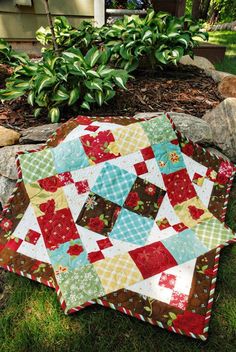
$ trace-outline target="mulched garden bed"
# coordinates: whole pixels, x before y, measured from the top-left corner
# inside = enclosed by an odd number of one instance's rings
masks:
[[[130,116],[142,112],[172,111],[191,114],[200,118],[205,114],[207,110],[211,110],[223,100],[223,97],[219,94],[216,83],[201,70],[192,66],[179,65],[178,67],[170,67],[163,70],[150,71],[146,70],[140,70],[135,73],[135,78],[130,81],[127,86],[128,91],[119,90],[114,98],[109,105],[105,105],[100,108],[93,108],[91,111],[66,109],[63,113],[62,122],[73,116],[80,114],[103,116],[108,115],[113,116],[117,115]],[[51,122],[45,115],[37,119],[33,118],[33,111],[32,107],[28,105],[25,98],[21,98],[16,101],[9,103],[0,104],[0,124],[12,128],[25,128]],[[1,80],[2,76],[0,74],[0,84],[2,84]]]

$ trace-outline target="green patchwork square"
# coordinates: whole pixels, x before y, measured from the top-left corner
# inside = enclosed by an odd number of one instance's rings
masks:
[[[231,229],[228,229],[224,226],[225,225],[215,218],[203,222],[192,228],[193,232],[194,231],[198,238],[207,248],[212,249],[216,248],[218,245],[223,244],[227,241],[233,238],[233,234]]]
[[[173,140],[177,138],[169,119],[164,115],[159,117],[152,119],[148,121],[141,122],[140,124],[147,135],[149,140],[151,144],[156,144],[165,141],[169,141]]]
[[[51,150],[47,149],[38,152],[32,153],[28,153],[20,155],[19,158],[21,168],[22,172],[22,176],[25,183],[31,183],[41,179],[55,175],[57,173],[54,164],[53,156],[52,155]]]
[[[67,311],[72,308],[74,308],[84,304],[85,302],[93,300],[95,298],[105,295],[105,292],[102,285],[100,280],[92,264],[79,267],[79,268],[72,271],[68,271],[60,274],[56,276],[57,281],[60,287],[62,294],[67,306]]]

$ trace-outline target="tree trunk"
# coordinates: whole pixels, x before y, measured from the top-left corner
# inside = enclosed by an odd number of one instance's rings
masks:
[[[202,5],[201,14],[201,18],[205,20],[208,18],[208,13],[211,1],[212,0],[207,0],[203,1]]]
[[[201,0],[193,0],[192,9],[192,16],[193,18],[198,20],[200,18],[201,12]]]
[[[57,46],[55,34],[54,29],[52,18],[52,16],[50,12],[49,4],[48,1],[50,0],[44,0],[46,13],[48,20],[49,25],[52,35],[52,39],[54,50],[57,56],[58,54],[58,46]]]

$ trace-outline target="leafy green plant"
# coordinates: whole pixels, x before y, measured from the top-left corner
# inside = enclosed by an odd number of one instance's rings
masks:
[[[25,63],[28,58],[27,54],[21,52],[17,52],[13,50],[9,43],[5,40],[4,39],[0,39],[0,63],[8,64],[13,66],[18,64],[22,62],[23,63]]]
[[[76,104],[82,108],[86,109],[90,109],[91,104],[97,104],[100,106],[114,97],[115,93],[115,88],[119,87],[124,89],[129,76],[126,71],[119,69],[114,69],[107,66],[111,55],[110,50],[99,50],[95,47],[91,48],[84,57],[80,50],[72,47],[69,50],[62,52],[61,56],[56,56],[51,53],[44,54],[43,60],[37,63],[29,62],[16,68],[12,77],[7,80],[6,89],[0,91],[0,100],[12,100],[24,95],[28,96],[28,103],[35,107],[35,116],[39,115],[42,109],[46,108],[50,117],[52,122],[57,122],[60,117],[60,110],[65,106],[73,106]]]
[[[73,46],[79,47],[82,52],[86,52],[87,47],[91,48],[92,45],[96,40],[99,34],[99,29],[93,26],[91,22],[85,21],[82,22],[78,29],[72,27],[66,17],[61,16],[54,19],[54,29],[56,41],[59,51],[65,50]],[[43,51],[49,51],[53,50],[52,34],[49,26],[47,27],[40,27],[36,32],[36,39],[44,46]]]
[[[105,46],[111,48],[112,58],[116,66],[132,71],[138,67],[142,57],[147,57],[152,67],[156,65],[162,66],[169,64],[176,64],[180,60],[182,56],[187,54],[193,57],[193,48],[198,45],[197,36],[205,41],[208,37],[207,32],[202,32],[199,24],[194,21],[189,17],[185,16],[178,18],[172,16],[166,13],[159,12],[158,14],[151,10],[144,19],[136,15],[130,16],[124,16],[124,19],[118,20],[110,27],[101,28],[100,35]]]

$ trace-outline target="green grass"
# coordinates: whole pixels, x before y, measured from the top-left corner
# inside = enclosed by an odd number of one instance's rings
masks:
[[[6,273],[9,294],[5,306],[0,313],[0,350],[4,352],[91,352],[143,352],[213,352],[217,351],[232,352],[236,349],[236,246],[228,246],[222,252],[213,312],[210,328],[210,335],[207,343],[174,334],[114,311],[97,306],[90,307],[70,316],[65,316],[57,300],[55,291],[37,283],[10,273]],[[233,190],[227,215],[227,223],[236,230],[236,184]]]
[[[227,47],[225,59],[221,62],[216,64],[216,69],[221,71],[228,72],[229,72],[236,75],[236,32],[230,31],[218,31],[216,32],[210,32],[209,41],[211,43],[216,44],[223,45]]]

